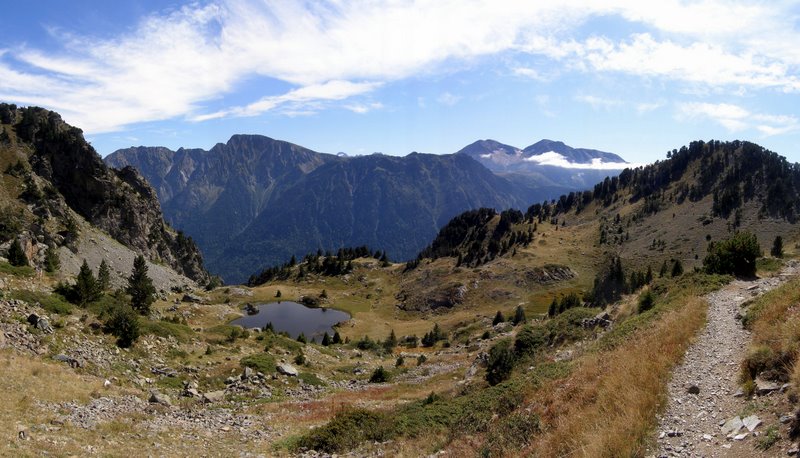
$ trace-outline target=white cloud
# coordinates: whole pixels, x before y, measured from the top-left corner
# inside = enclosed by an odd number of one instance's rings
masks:
[[[94,133],[118,130],[133,123],[184,117],[198,121],[227,116],[249,116],[271,110],[298,115],[329,107],[334,102],[359,113],[373,109],[363,102],[341,102],[373,91],[387,82],[449,70],[453,63],[471,65],[481,56],[509,53],[542,57],[541,66],[512,65],[513,75],[540,80],[558,70],[611,73],[679,81],[734,90],[765,89],[799,92],[800,35],[793,23],[792,2],[764,2],[705,0],[688,4],[681,0],[665,0],[656,4],[632,0],[565,0],[560,2],[425,0],[304,2],[299,0],[214,0],[143,18],[137,26],[113,38],[99,41],[57,30],[49,32],[65,43],[62,50],[46,52],[38,49],[12,48],[0,49],[0,99],[42,105],[61,111],[67,120]],[[615,16],[654,30],[616,40],[600,35],[578,39],[575,31],[592,17]],[[285,83],[284,92],[257,94],[256,100],[241,106],[225,106],[223,97],[235,91],[244,80],[267,78]],[[614,106],[586,95],[584,101],[598,107]],[[781,123],[763,122],[763,133]],[[736,119],[725,118],[729,128],[737,128]],[[455,95],[439,102],[458,102]],[[209,113],[210,104],[224,107]]]
[[[591,95],[577,95],[573,98],[577,101],[589,104],[592,108],[596,110],[603,109],[609,109],[615,107],[620,106],[624,104],[624,102],[620,100],[607,98]]]
[[[453,94],[449,92],[444,92],[436,99],[440,104],[448,106],[454,106],[460,101],[462,97]]]
[[[544,153],[526,158],[525,161],[531,162],[545,166],[553,166],[565,168],[578,169],[609,170],[621,170],[625,168],[634,168],[640,165],[638,164],[611,162],[605,162],[600,158],[596,158],[592,159],[591,163],[577,163],[571,162],[564,156],[554,151],[550,151]]]
[[[373,102],[371,103],[355,103],[349,104],[344,106],[344,108],[358,114],[363,114],[367,113],[371,111],[378,110],[383,108],[383,104],[379,102]]]
[[[754,128],[764,136],[780,135],[800,128],[800,120],[794,116],[754,113],[740,106],[727,103],[720,103],[716,104],[703,102],[691,102],[678,105],[678,118],[683,119],[709,119],[721,125],[731,132],[739,132]]]

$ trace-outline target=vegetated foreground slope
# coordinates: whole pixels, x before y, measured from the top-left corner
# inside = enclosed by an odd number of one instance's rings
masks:
[[[154,184],[170,222],[190,234],[203,251],[210,270],[223,276],[228,282],[243,282],[256,270],[320,248],[334,251],[342,247],[366,245],[385,251],[394,259],[412,259],[448,220],[464,210],[485,206],[501,209],[523,205],[546,196],[517,186],[497,176],[466,155],[412,154],[402,157],[379,155],[344,157],[317,153],[296,145],[256,135],[236,135],[225,144],[218,144],[209,151],[181,149],[175,152],[160,148],[135,148],[114,152],[105,159],[113,167],[133,165]]]
[[[189,239],[171,229],[164,221],[155,192],[134,168],[112,170],[105,165],[99,156],[84,139],[80,130],[63,122],[58,114],[39,108],[18,108],[14,105],[0,104],[0,166],[3,170],[2,183],[2,243],[18,236],[24,243],[29,259],[40,264],[48,247],[67,246],[74,250],[79,239],[79,224],[74,217],[83,218],[91,225],[107,233],[118,242],[153,261],[167,265],[179,273],[203,283],[209,279],[198,250]]]
[[[593,286],[583,287],[589,304],[602,304],[598,297],[613,301],[607,311],[614,327],[582,357],[579,347],[560,354],[559,345],[570,341],[567,322],[591,330],[606,318],[568,320],[582,308],[566,296],[557,297],[544,324],[535,324],[532,331],[516,330],[507,344],[497,340],[488,354],[488,372],[501,371],[509,381],[492,388],[476,386],[458,391],[440,405],[435,398],[387,413],[342,413],[326,426],[306,435],[300,444],[328,451],[362,447],[363,441],[394,439],[404,444],[430,444],[430,433],[437,430],[454,453],[472,453],[477,448],[490,455],[529,453],[544,456],[618,456],[645,453],[666,388],[665,379],[702,326],[707,305],[699,296],[720,287],[727,279],[690,270],[700,267],[709,242],[719,242],[741,229],[755,233],[762,247],[770,246],[776,235],[796,243],[797,237],[799,167],[750,142],[697,142],[669,153],[669,159],[647,167],[624,171],[618,178],[609,178],[589,192],[568,194],[557,200],[533,205],[525,213],[510,211],[500,214],[488,209],[464,213],[445,226],[435,241],[407,266],[401,284],[416,292],[429,279],[463,278],[471,269],[476,275],[453,285],[445,303],[458,305],[458,298],[470,296],[472,281],[488,281],[512,263],[535,260],[539,243],[565,245],[567,237],[578,237],[577,246],[595,253],[593,269],[598,274]],[[492,422],[464,411],[447,414],[444,406],[489,399],[507,395],[511,400],[506,409],[490,404],[483,407],[498,416]],[[364,435],[349,436],[350,446],[327,435],[345,426]],[[412,309],[442,311],[438,301],[428,301],[429,306]],[[578,358],[566,367],[548,365],[565,358]],[[569,268],[576,261],[570,257],[561,261]],[[420,440],[418,424],[429,431]],[[401,289],[399,308],[408,301]],[[636,293],[640,297],[622,296],[618,293]],[[553,328],[560,320],[567,328]],[[443,310],[457,311],[451,304]],[[604,295],[610,287],[616,294]]]

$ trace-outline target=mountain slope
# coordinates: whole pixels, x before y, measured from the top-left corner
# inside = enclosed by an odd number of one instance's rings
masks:
[[[136,148],[115,152],[105,159],[113,167],[133,165],[154,182],[166,214],[171,222],[191,234],[205,254],[210,271],[223,275],[227,281],[241,282],[263,266],[283,262],[292,255],[299,256],[318,248],[334,250],[344,246],[368,245],[386,251],[395,259],[412,258],[451,217],[466,209],[484,206],[498,208],[524,205],[538,196],[497,176],[466,155],[443,155],[411,154],[403,158],[380,155],[345,157],[317,153],[299,146],[257,135],[235,135],[227,144],[219,144],[209,151],[181,149],[175,152],[159,148]]]
[[[5,168],[4,187],[4,241],[23,228],[29,232],[31,255],[33,261],[47,245],[73,245],[77,241],[76,224],[70,212],[77,214],[94,227],[106,232],[118,242],[153,261],[168,265],[177,272],[203,283],[209,280],[200,255],[192,241],[168,227],[163,219],[156,193],[136,170],[129,167],[118,170],[109,169],[99,156],[84,139],[80,130],[63,122],[57,113],[34,107],[20,109],[13,105],[0,104],[2,164]]]
[[[501,143],[494,140],[479,140],[459,150],[457,154],[465,154],[475,159],[494,172],[527,191],[536,200],[543,200],[553,198],[563,193],[589,188],[606,177],[615,175],[630,165],[618,155],[591,149],[573,148],[559,141],[542,140],[523,149]]]

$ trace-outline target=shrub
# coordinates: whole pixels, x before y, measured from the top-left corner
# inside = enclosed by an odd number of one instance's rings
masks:
[[[135,311],[130,307],[126,305],[116,307],[113,311],[109,319],[106,323],[106,329],[113,335],[117,337],[117,345],[122,348],[126,348],[131,347],[140,334],[139,320]]]
[[[389,379],[389,373],[382,367],[384,366],[380,366],[374,370],[370,377],[369,382],[372,383],[386,383]]]
[[[760,247],[757,239],[755,235],[749,232],[740,232],[735,234],[730,238],[719,242],[710,244],[708,250],[708,254],[702,262],[707,273],[728,274],[732,274],[738,276],[754,276],[756,271],[756,258],[760,256]]]
[[[371,339],[370,337],[366,335],[356,343],[356,347],[361,350],[368,351],[373,351],[378,350],[381,348],[379,344]]]
[[[638,299],[638,310],[640,314],[646,311],[651,309],[655,303],[655,297],[651,290],[648,289],[641,294]]]
[[[535,327],[525,326],[517,335],[514,344],[514,351],[518,357],[531,355],[537,350],[546,346],[548,342],[548,338],[546,330],[540,326]]]
[[[495,385],[507,379],[510,375],[515,361],[514,354],[511,348],[511,342],[507,338],[497,343],[490,350],[487,365],[486,379],[491,385]]]
[[[297,445],[298,449],[310,449],[326,453],[336,453],[351,449],[366,441],[375,441],[384,442],[390,435],[390,423],[384,414],[363,409],[350,409],[336,414],[333,419],[323,426],[313,429],[298,440]]]

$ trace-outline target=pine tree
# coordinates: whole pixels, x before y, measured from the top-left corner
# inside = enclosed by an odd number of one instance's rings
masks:
[[[148,315],[150,312],[150,306],[155,300],[155,288],[151,280],[148,275],[148,268],[144,256],[140,255],[135,258],[132,273],[128,280],[128,286],[126,291],[131,297],[131,305],[137,312],[143,315]]]
[[[49,245],[45,253],[45,270],[50,273],[56,272],[60,267],[60,259],[57,248]]]
[[[666,260],[664,260],[660,269],[659,274],[659,278],[661,278],[665,277],[668,271],[667,263]]]
[[[85,306],[89,303],[98,300],[100,297],[100,291],[96,280],[92,271],[88,265],[87,261],[84,259],[77,277],[74,289],[78,305]]]
[[[675,260],[672,270],[671,275],[672,277],[676,277],[682,275],[683,273],[683,268],[682,264],[680,260]]]
[[[498,310],[492,322],[493,326],[506,321],[504,316],[501,311]]]
[[[9,263],[13,266],[28,266],[29,262],[27,257],[24,251],[18,238],[15,238],[12,242],[8,250],[7,257]]]
[[[297,338],[296,340],[299,342],[304,344],[307,343],[307,339],[304,333],[300,333]]]
[[[321,341],[321,345],[325,346],[329,346],[331,344],[331,340],[329,335],[326,331],[323,336]]]
[[[338,331],[335,331],[335,332],[332,339],[332,343],[335,344],[340,344],[342,343],[342,339]]]
[[[774,240],[773,245],[771,249],[771,256],[778,258],[783,258],[783,241],[781,236],[776,236]]]
[[[393,329],[392,329],[389,336],[388,336],[384,342],[383,347],[388,351],[392,351],[397,345],[397,338],[395,333]]]
[[[514,326],[515,325],[517,325],[521,323],[525,323],[527,321],[526,318],[524,311],[521,306],[518,305],[516,309],[515,308],[515,313],[513,319]]]
[[[549,307],[548,312],[548,316],[553,318],[556,314],[558,310],[558,301],[556,297],[553,297],[553,299]]]
[[[649,266],[648,266],[645,278],[645,282],[648,284],[650,284],[653,280],[653,272],[651,267]]]
[[[98,270],[97,281],[97,285],[100,292],[104,292],[109,288],[110,284],[110,270],[105,260],[102,260]]]

